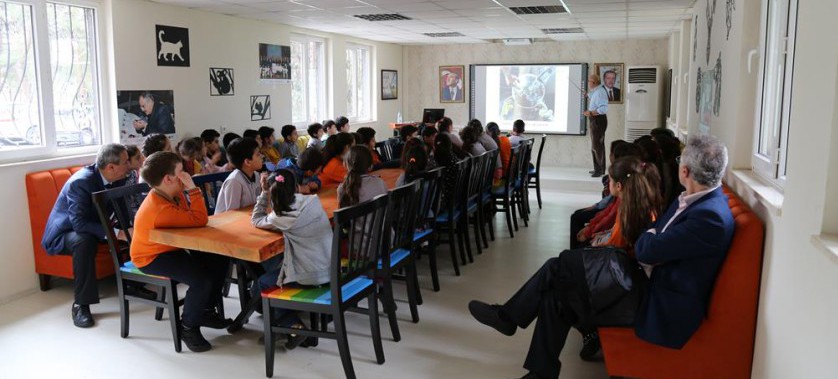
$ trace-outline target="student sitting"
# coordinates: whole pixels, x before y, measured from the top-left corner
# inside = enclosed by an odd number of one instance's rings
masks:
[[[145,159],[139,148],[135,145],[125,145],[128,155],[129,170],[125,180],[125,186],[137,185],[139,181],[139,171],[142,166]],[[133,220],[133,216],[137,211],[143,200],[142,196],[138,195],[134,195],[127,199],[128,206],[130,213],[129,217]]]
[[[203,173],[203,167],[202,162],[205,155],[203,151],[203,143],[200,137],[183,139],[178,145],[177,149],[183,161],[183,170],[193,176]]]
[[[348,172],[344,181],[338,186],[337,191],[340,207],[345,207],[355,205],[370,200],[376,196],[387,193],[387,187],[384,181],[380,177],[369,175],[369,172],[372,166],[372,156],[366,146],[355,145],[351,147],[348,157],[345,161]]]
[[[273,146],[275,141],[274,133],[274,129],[267,126],[259,127],[258,133],[261,153],[262,153],[267,161],[275,165],[282,157],[279,151]]]
[[[227,166],[227,161],[226,154],[220,144],[219,139],[220,135],[215,129],[206,129],[201,134],[201,138],[203,142],[205,153],[202,161],[203,167],[205,173],[212,173],[229,171],[231,166],[233,165]]]
[[[377,170],[381,168],[383,164],[380,156],[375,149],[376,142],[375,137],[376,131],[369,127],[360,127],[357,132],[361,137],[360,145],[365,146],[369,149],[372,157],[373,166],[372,170]]]
[[[246,129],[242,134],[242,138],[249,138],[253,139],[257,142],[260,149],[262,148],[263,144],[258,130],[250,129]]]
[[[415,180],[419,174],[423,172],[427,169],[428,161],[428,156],[423,146],[419,144],[411,144],[402,156],[401,163],[401,167],[404,171],[399,176],[396,183],[396,187],[399,187]]]
[[[324,149],[324,160],[326,164],[320,177],[323,186],[335,186],[343,182],[347,174],[347,170],[344,165],[344,161],[348,153],[351,146],[354,145],[354,137],[348,133],[337,133],[327,139]]]
[[[307,149],[297,158],[288,158],[282,159],[278,165],[278,169],[285,169],[291,171],[294,175],[298,187],[297,191],[302,194],[310,194],[318,191],[322,185],[318,175],[323,167],[323,153],[316,148]]]
[[[141,172],[144,181],[151,186],[152,190],[140,206],[134,221],[134,232],[130,250],[131,260],[139,270],[146,274],[168,277],[188,285],[182,313],[182,340],[191,351],[202,352],[211,349],[211,344],[201,335],[200,326],[220,329],[226,328],[232,322],[213,310],[222,301],[221,292],[228,265],[228,258],[214,254],[182,250],[175,247],[152,242],[149,237],[150,231],[155,228],[198,227],[206,225],[208,221],[207,212],[200,189],[195,186],[190,175],[183,170],[182,160],[177,154],[166,152],[157,152],[148,157],[144,163]],[[183,192],[188,192],[188,202]]]
[[[255,174],[257,170],[261,169],[263,164],[262,155],[259,151],[257,141],[250,138],[241,138],[232,141],[228,147],[228,154],[231,162],[236,169],[227,177],[218,193],[215,210],[215,214],[237,209],[255,204],[261,189],[259,182]]]
[[[307,127],[307,132],[310,138],[307,144],[306,149],[314,148],[321,149],[323,148],[323,143],[322,138],[325,133],[323,125],[319,123],[312,123]]]
[[[404,146],[407,141],[411,139],[416,137],[418,133],[418,128],[413,125],[404,125],[399,130],[399,135],[398,142],[391,144],[392,156],[395,160],[400,162],[400,159],[404,151]]]
[[[489,122],[486,126],[487,134],[496,144],[498,146],[500,163],[497,168],[493,176],[493,185],[495,188],[504,186],[504,179],[510,163],[511,153],[511,143],[508,137],[500,134],[500,130],[498,124],[494,122]]]
[[[457,134],[453,133],[452,126],[453,128],[453,123],[451,119],[447,117],[443,117],[437,124],[437,128],[440,134],[444,134],[448,135],[450,140],[453,144],[459,148],[462,148],[463,142]]]
[[[478,140],[483,147],[487,151],[497,150],[499,147],[498,145],[491,136],[484,132],[483,124],[478,119],[474,119],[470,121],[469,125],[474,128],[478,136]]]
[[[486,150],[478,140],[478,133],[476,128],[472,125],[468,125],[462,129],[460,133],[463,144],[463,150],[472,156],[476,157],[486,152]]]
[[[424,142],[429,154],[432,152],[436,135],[438,134],[438,130],[433,127],[425,127],[421,133],[421,137]]]
[[[525,129],[525,124],[523,120],[517,119],[513,124],[513,128],[511,134],[509,138],[512,147],[519,145],[518,144],[526,138],[524,135]]]
[[[227,149],[230,143],[234,140],[243,137],[235,133],[229,132],[224,135],[222,139],[222,147],[224,154],[225,158],[228,158],[226,152]]]
[[[156,133],[147,136],[144,141],[141,149],[144,156],[147,157],[156,152],[160,151],[173,152],[170,139],[164,134]]]
[[[325,143],[326,139],[329,137],[338,133],[338,130],[335,121],[331,120],[326,120],[321,124],[323,124],[323,128],[326,134],[321,137],[321,140]]]
[[[295,176],[291,171],[280,169],[269,177],[265,172],[261,177],[261,185],[262,191],[253,210],[251,223],[257,228],[283,232],[285,247],[280,267],[261,275],[258,280],[258,289],[265,290],[278,286],[294,284],[309,286],[321,285],[329,282],[330,274],[332,235],[331,224],[317,195],[303,195],[296,192]],[[274,312],[274,322],[282,327],[306,328],[296,313],[280,309],[279,312]],[[293,349],[307,339],[305,336],[296,335],[291,337],[285,345],[286,349]],[[310,149],[306,151],[317,151],[317,149]]]
[[[434,148],[434,158],[438,167],[446,167],[443,179],[443,186],[441,204],[441,209],[446,210],[451,200],[449,194],[453,193],[459,173],[456,164],[460,159],[454,154],[454,147],[447,133],[440,133],[436,136]]]
[[[348,133],[351,132],[348,118],[344,116],[339,116],[335,121],[335,126],[338,132]]]
[[[279,145],[278,151],[281,158],[297,157],[299,154],[298,149],[296,142],[298,139],[298,133],[294,125],[284,125],[281,130],[281,134],[283,141]]]

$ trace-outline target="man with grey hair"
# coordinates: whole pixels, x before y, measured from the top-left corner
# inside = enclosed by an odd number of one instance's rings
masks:
[[[93,325],[93,319],[88,306],[99,302],[98,285],[96,275],[96,258],[99,242],[104,240],[106,235],[92,201],[92,193],[122,185],[129,170],[128,154],[125,146],[118,144],[108,144],[101,147],[98,153],[95,164],[83,168],[72,175],[64,185],[54,205],[46,225],[42,245],[49,255],[72,255],[74,279],[74,303],[72,307],[72,317],[76,327],[89,327]],[[137,289],[146,297],[155,295],[144,289]],[[48,278],[42,278],[42,284],[47,285]]]
[[[716,277],[729,249],[734,231],[734,220],[720,185],[727,162],[727,150],[721,142],[712,136],[700,135],[689,139],[679,169],[679,179],[686,189],[661,217],[633,244],[638,263],[609,247],[593,252],[578,250],[566,250],[556,257],[550,259],[505,303],[492,305],[476,300],[469,302],[469,310],[476,320],[508,336],[537,320],[530,347],[524,366],[529,371],[523,378],[558,378],[561,365],[558,359],[571,326],[633,326],[637,337],[654,344],[680,350],[702,324]],[[598,350],[599,336],[584,339],[585,351],[593,343]]]

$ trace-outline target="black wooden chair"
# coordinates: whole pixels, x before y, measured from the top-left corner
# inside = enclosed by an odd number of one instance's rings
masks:
[[[492,196],[492,190],[494,174],[498,163],[499,149],[495,149],[487,152],[488,156],[484,165],[484,170],[482,180],[480,187],[480,213],[481,225],[480,230],[485,249],[488,248],[487,233],[484,227],[488,226],[488,233],[492,241],[495,241],[494,230],[494,219],[495,213]]]
[[[377,363],[382,364],[384,359],[378,316],[378,295],[375,281],[382,249],[383,227],[389,196],[381,195],[369,201],[335,211],[333,218],[334,225],[330,274],[330,284],[317,287],[303,287],[288,285],[267,290],[262,292],[262,301],[264,312],[264,341],[273,341],[273,333],[298,334],[313,337],[336,339],[346,378],[352,379],[356,378],[350,355],[344,313],[351,308],[356,308],[360,301],[367,299],[371,331]],[[274,308],[302,311],[329,316],[334,323],[334,333],[314,325],[318,318],[312,317],[311,329],[297,329],[271,325]],[[273,376],[275,344],[267,342],[265,346],[267,378]]]
[[[542,201],[540,183],[541,185],[540,176],[540,168],[542,159],[542,155],[546,142],[547,134],[542,134],[539,148],[535,166],[530,168],[528,172],[529,178],[527,186],[536,190],[538,206],[540,210],[542,207]]]
[[[440,210],[440,203],[443,184],[444,167],[439,167],[419,175],[422,180],[419,192],[419,202],[413,240],[413,249],[420,253],[423,252],[428,255],[433,287],[434,291],[439,291],[440,287],[439,283],[436,252],[436,239],[437,235],[435,225],[436,215],[438,215]],[[427,247],[423,247],[427,241]]]
[[[130,228],[132,224],[125,201],[127,197],[140,195],[149,191],[149,186],[144,183],[121,187],[93,193],[93,200],[101,223],[106,233],[106,237],[114,265],[117,282],[118,298],[120,310],[121,332],[121,338],[127,338],[129,333],[129,300],[153,305],[157,307],[155,318],[161,320],[163,307],[168,310],[175,351],[182,352],[179,306],[182,302],[178,298],[175,281],[169,278],[144,274],[130,261],[129,249],[132,237]],[[126,294],[126,285],[130,282],[140,285],[148,284],[160,287],[157,300],[153,300]],[[112,222],[111,214],[115,215],[115,227],[126,235],[127,242],[118,240]]]
[[[466,265],[466,250],[467,244],[464,244],[464,234],[467,233],[467,227],[463,213],[462,202],[462,198],[466,193],[466,187],[471,161],[468,159],[463,159],[454,165],[446,169],[443,179],[443,194],[440,209],[435,218],[435,227],[438,231],[438,242],[443,243],[448,243],[450,249],[452,262],[456,276],[460,275],[459,265],[457,259],[457,250],[456,245],[459,245],[460,254],[462,265]],[[451,188],[448,188],[447,181],[450,175],[455,175],[454,184]],[[442,236],[448,236],[443,241]]]
[[[515,204],[513,200],[515,182],[520,175],[520,169],[519,164],[523,158],[521,152],[525,150],[523,144],[520,144],[511,148],[510,162],[501,187],[493,189],[492,195],[494,202],[494,211],[505,213],[507,225],[510,237],[514,237],[513,227],[517,231],[517,217]]]
[[[528,188],[529,174],[529,169],[534,143],[534,138],[528,138],[521,142],[523,146],[523,159],[519,167],[521,171],[515,185],[514,197],[517,199],[516,203],[518,204],[521,217],[524,222],[524,226],[528,226],[530,209],[529,204],[529,192]]]
[[[477,254],[482,254],[482,247],[480,239],[482,234],[481,206],[481,193],[486,162],[489,156],[487,152],[480,155],[470,158],[471,164],[466,190],[466,196],[463,196],[462,208],[465,209],[467,228],[469,223],[473,226],[474,240],[477,251]],[[469,254],[469,261],[473,263],[473,258],[471,254],[469,238],[467,236],[466,242]]]

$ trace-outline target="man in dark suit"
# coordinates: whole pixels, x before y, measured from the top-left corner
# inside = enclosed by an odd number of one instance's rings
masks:
[[[607,93],[609,102],[621,102],[621,91],[619,87],[615,87],[617,74],[614,70],[609,70],[603,73],[603,83]]]
[[[79,327],[89,327],[93,325],[93,319],[88,305],[99,303],[99,297],[95,263],[98,244],[105,239],[106,234],[97,215],[92,199],[92,193],[124,184],[124,179],[129,170],[129,164],[127,150],[122,144],[107,144],[99,150],[95,164],[87,166],[73,174],[64,185],[49,216],[42,241],[42,245],[49,255],[63,254],[72,255],[73,259],[74,287],[75,300],[72,309],[72,317],[75,325]]]
[[[150,92],[144,92],[139,99],[139,104],[142,112],[147,115],[147,121],[141,120],[134,120],[134,128],[144,136],[156,133],[169,134],[175,133],[175,129],[173,115],[173,110],[170,105],[157,101],[155,95]]]
[[[575,304],[603,303],[590,295],[591,291],[586,284],[597,280],[585,276],[588,270],[580,255],[601,253],[569,250],[546,262],[513,297],[503,305],[491,305],[473,300],[468,306],[474,318],[506,335],[513,335],[518,327],[525,328],[537,318],[537,323],[524,367],[530,371],[523,378],[558,378],[561,365],[558,359],[571,325],[633,325],[638,337],[652,343],[676,349],[683,347],[698,328],[706,315],[707,306],[717,274],[725,258],[734,233],[734,220],[720,186],[727,162],[727,150],[715,137],[699,135],[690,139],[682,155],[679,170],[679,179],[686,189],[661,217],[634,244],[636,256],[645,274],[638,272],[637,264],[625,259],[620,271],[633,274],[628,283],[635,283],[623,298],[634,298],[618,313],[607,310],[588,320]],[[598,293],[603,293],[602,288],[596,287]],[[616,304],[622,300],[610,299]]]

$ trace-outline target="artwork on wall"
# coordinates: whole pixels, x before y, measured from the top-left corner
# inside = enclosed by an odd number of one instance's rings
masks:
[[[398,72],[395,70],[381,70],[381,100],[392,100],[398,98]]]
[[[692,59],[694,63],[696,57],[697,51],[697,39],[698,29],[697,27],[698,15],[694,16],[693,37],[693,50]]]
[[[210,82],[210,96],[234,96],[234,70],[231,68],[209,68]]]
[[[157,66],[163,66],[190,67],[190,53],[189,46],[188,29],[179,27],[160,25],[156,25]]]
[[[697,72],[696,103],[697,107],[696,110],[699,115],[699,131],[702,133],[709,133],[711,124],[712,116],[719,117],[721,102],[722,72],[721,51],[714,66],[715,67],[702,71],[699,67]]]
[[[608,94],[609,99],[609,103],[623,103],[623,100],[621,90],[623,87],[623,81],[624,63],[595,63],[595,71],[600,77],[603,86]]]
[[[291,57],[290,46],[285,46],[259,43],[259,50],[260,79],[267,80],[275,80],[290,83],[291,77],[291,68],[290,61]]]
[[[117,92],[118,115],[120,136],[119,141],[124,144],[136,144],[141,145],[146,135],[157,133],[172,134],[176,132],[175,126],[174,99],[173,90],[123,90]]]
[[[267,120],[271,118],[270,104],[270,95],[256,95],[251,97],[250,102],[250,107],[251,121],[258,121]]]
[[[454,65],[452,66],[439,66],[439,88],[440,102],[445,103],[464,103],[465,93],[465,88],[464,65]]]
[[[716,7],[716,0],[712,0],[707,0],[706,7],[707,32],[706,53],[705,55],[706,59],[706,64],[710,65],[709,64],[709,56],[711,48],[711,33],[713,22],[714,15]],[[711,1],[712,1],[712,9],[711,6]]]
[[[727,1],[726,6],[726,30],[727,28],[726,40],[729,40],[730,31],[732,26],[732,22],[733,12],[735,9],[735,0],[725,0]]]
[[[556,112],[556,66],[522,65],[501,67],[497,79],[499,86],[497,93],[500,108],[498,113],[503,120],[509,121],[520,119],[531,121],[542,121],[553,122]],[[511,125],[510,121],[507,125]]]

